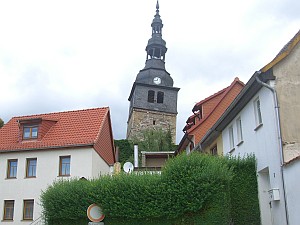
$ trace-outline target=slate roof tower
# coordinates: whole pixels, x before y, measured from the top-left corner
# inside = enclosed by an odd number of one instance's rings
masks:
[[[157,0],[156,9],[156,13],[151,24],[152,30],[152,36],[148,41],[146,48],[146,60],[145,67],[138,73],[134,82],[128,99],[130,102],[129,111],[129,115],[127,123],[127,139],[133,139],[134,137],[141,138],[143,130],[150,129],[161,129],[165,131],[170,130],[174,144],[176,140],[176,128],[177,106],[177,95],[180,88],[173,87],[173,80],[169,73],[165,70],[165,57],[167,50],[166,43],[162,38],[162,32],[163,24],[159,14],[159,4]]]

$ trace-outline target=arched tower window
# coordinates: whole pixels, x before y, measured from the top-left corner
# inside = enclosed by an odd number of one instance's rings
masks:
[[[153,103],[154,103],[154,99],[155,93],[153,90],[149,90],[148,93],[148,102]]]
[[[157,96],[157,103],[163,103],[164,99],[164,92],[158,91]]]

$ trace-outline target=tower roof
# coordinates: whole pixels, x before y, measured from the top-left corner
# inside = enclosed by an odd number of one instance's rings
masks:
[[[153,20],[151,24],[152,30],[152,35],[148,42],[145,50],[147,54],[145,66],[138,74],[135,81],[137,83],[149,84],[153,84],[153,79],[156,77],[160,77],[161,81],[161,86],[165,86],[172,87],[173,85],[173,80],[169,73],[165,70],[165,55],[167,51],[166,42],[162,38],[162,32],[163,24],[159,12],[159,3],[157,0],[156,7],[156,13]]]

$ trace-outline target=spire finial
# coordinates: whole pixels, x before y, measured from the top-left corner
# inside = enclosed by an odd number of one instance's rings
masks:
[[[159,4],[158,0],[157,1],[156,8],[156,12],[159,12]]]

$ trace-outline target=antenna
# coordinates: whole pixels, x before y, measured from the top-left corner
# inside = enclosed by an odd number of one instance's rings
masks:
[[[130,162],[126,162],[123,166],[123,170],[127,173],[131,173],[133,171],[134,167],[132,163]]]

